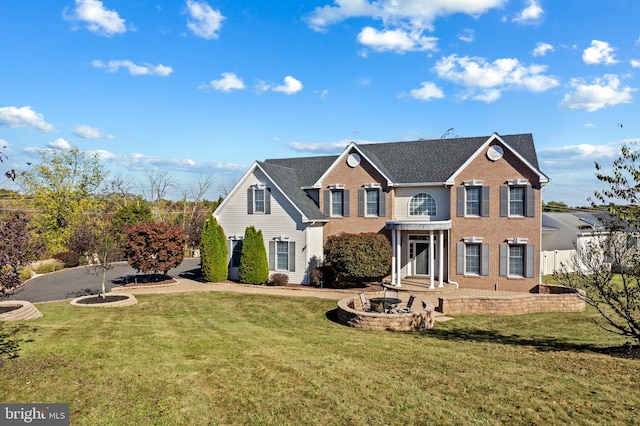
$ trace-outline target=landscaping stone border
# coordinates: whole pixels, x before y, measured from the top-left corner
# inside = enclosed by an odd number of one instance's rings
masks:
[[[120,307],[129,306],[137,304],[137,300],[134,295],[125,293],[118,292],[117,295],[120,296],[127,296],[127,298],[119,301],[102,303],[88,304],[79,303],[84,299],[96,297],[96,295],[83,296],[74,299],[69,303],[73,306],[86,307]],[[108,296],[111,293],[107,293]]]
[[[43,315],[31,302],[18,300],[12,300],[10,301],[0,301],[0,306],[21,306],[18,308],[6,313],[0,314],[0,321],[11,321],[28,320],[35,319],[43,317]]]

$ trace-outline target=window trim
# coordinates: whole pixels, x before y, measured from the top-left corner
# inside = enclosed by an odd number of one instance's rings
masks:
[[[280,236],[269,241],[268,246],[269,251],[268,258],[269,265],[268,266],[270,271],[281,272],[295,272],[296,255],[295,250],[295,242],[290,240],[290,238],[286,236]],[[287,269],[278,268],[278,243],[282,244],[286,242],[288,251],[287,254]]]
[[[474,277],[485,276],[489,276],[490,248],[489,244],[481,242],[484,239],[477,237],[467,237],[456,244],[457,255],[456,262],[456,273],[459,275]],[[467,246],[471,246],[469,245],[479,246],[479,273],[467,271]]]
[[[536,266],[535,259],[536,253],[534,244],[528,244],[528,238],[508,238],[505,242],[500,244],[500,255],[499,276],[516,279],[530,278],[534,278],[536,273]],[[519,246],[524,247],[523,258],[523,274],[521,275],[512,273],[510,266],[511,258],[511,252],[510,248],[514,246]]]
[[[333,218],[349,217],[350,213],[350,205],[349,201],[350,195],[350,190],[344,188],[344,185],[340,184],[329,185],[324,191],[323,202],[323,212],[325,216]],[[334,206],[332,193],[338,191],[342,192],[342,215],[333,215],[333,207]]]
[[[528,218],[535,217],[536,205],[536,198],[535,189],[529,183],[528,179],[515,179],[507,181],[507,185],[500,186],[500,217],[521,218]],[[511,213],[511,188],[521,187],[524,188],[523,199],[523,215]]]
[[[239,236],[236,235],[227,237],[228,257],[228,268],[238,268],[240,265],[240,260],[242,247],[244,236]],[[239,246],[237,256],[237,264],[234,263],[234,251],[237,245]]]
[[[263,183],[257,183],[250,186],[247,191],[247,214],[251,215],[254,214],[271,214],[271,200],[270,189]],[[263,208],[259,210],[256,207],[256,203],[257,199],[256,195],[257,191],[261,191],[263,194]]]

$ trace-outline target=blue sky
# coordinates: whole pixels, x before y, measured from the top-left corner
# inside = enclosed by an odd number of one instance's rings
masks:
[[[637,0],[377,0],[247,1],[47,0],[0,1],[0,141],[8,158],[1,166],[22,169],[38,158],[38,150],[76,147],[100,154],[109,170],[143,190],[147,171],[163,170],[180,183],[170,190],[173,199],[193,189],[198,176],[212,174],[215,182],[207,198],[213,199],[233,185],[254,160],[338,153],[350,142],[388,142],[456,136],[533,133],[541,168],[552,180],[543,190],[544,201],[563,201],[570,205],[586,205],[595,188],[594,161],[609,165],[617,155],[621,144],[639,139],[637,90],[640,85],[640,32],[637,28],[640,4]]]

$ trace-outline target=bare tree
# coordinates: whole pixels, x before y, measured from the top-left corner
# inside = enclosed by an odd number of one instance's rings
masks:
[[[117,208],[121,208],[127,205],[128,199],[131,195],[131,188],[133,187],[133,183],[130,177],[124,177],[120,174],[115,174],[109,181],[109,187],[110,191],[113,195],[117,195],[122,200],[120,204],[119,200],[115,202]]]
[[[161,203],[170,188],[175,187],[177,184],[172,175],[167,171],[155,169],[153,170],[146,170],[145,175],[148,186],[148,190],[143,189],[143,194],[148,201],[152,202],[156,202],[157,206],[155,214],[157,220],[159,219],[161,208]]]

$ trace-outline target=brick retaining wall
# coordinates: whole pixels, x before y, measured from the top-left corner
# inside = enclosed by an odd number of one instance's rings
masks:
[[[512,315],[547,312],[582,312],[585,308],[584,293],[565,293],[525,294],[513,296],[446,296],[438,298],[439,302],[438,311],[446,315],[483,315],[487,314],[500,315]]]

